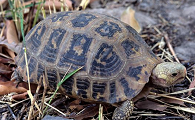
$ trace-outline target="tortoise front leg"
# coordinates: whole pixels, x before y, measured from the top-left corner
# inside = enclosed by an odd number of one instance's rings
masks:
[[[129,118],[133,110],[134,106],[133,102],[131,100],[127,100],[120,105],[122,106],[117,107],[114,112],[113,115],[112,120],[125,120]]]

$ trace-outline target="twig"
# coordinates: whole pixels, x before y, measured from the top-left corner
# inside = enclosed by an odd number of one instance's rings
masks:
[[[11,108],[8,103],[7,106],[13,118],[16,120],[16,117]]]
[[[180,63],[180,62],[175,53],[171,44],[167,33],[165,33],[164,36],[167,44],[170,50],[170,51],[174,57],[177,62]]]
[[[48,85],[47,85],[45,76],[45,72],[43,72],[42,77],[43,75],[42,81],[43,79],[43,84],[44,88],[42,97],[41,102],[41,111],[45,110],[44,109],[44,105],[45,97],[47,90]]]
[[[165,95],[163,94],[159,94],[152,92],[149,93],[156,96],[157,96],[169,98],[176,100],[177,100],[189,103],[194,104],[195,104],[195,101],[191,101],[178,98],[170,96]]]
[[[171,93],[165,94],[163,95],[168,95],[179,94],[187,92],[194,90],[195,90],[195,88],[190,88],[188,89],[179,91]]]
[[[164,110],[163,112],[166,113],[172,114],[176,116],[178,116],[186,119],[187,120],[191,120],[189,119],[184,116],[180,114],[179,115],[175,113]]]
[[[194,84],[195,80],[195,68],[194,71],[194,77],[192,81],[190,83],[189,89],[192,88],[194,88],[195,86]],[[188,95],[191,95],[191,91],[190,92],[189,90]]]
[[[66,117],[67,115],[62,112],[56,108],[52,106],[45,102],[43,103],[55,110],[61,114]]]
[[[2,31],[1,29],[0,38],[3,36],[5,30],[5,26],[4,24]]]
[[[41,83],[42,77],[40,77],[38,85],[36,90],[36,94],[34,96],[31,100],[31,104],[30,109],[28,115],[29,113],[28,119],[31,119],[32,112],[33,112],[34,105],[35,105],[41,114],[42,114],[42,113],[36,102],[36,101],[38,94],[39,91],[41,87]]]

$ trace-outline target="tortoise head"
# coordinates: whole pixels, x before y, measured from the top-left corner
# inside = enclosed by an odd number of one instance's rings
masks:
[[[152,78],[152,83],[155,85],[164,87],[168,87],[180,82],[184,79],[187,73],[186,74],[186,69],[182,64],[175,62],[165,62],[158,64],[153,70],[151,78]]]

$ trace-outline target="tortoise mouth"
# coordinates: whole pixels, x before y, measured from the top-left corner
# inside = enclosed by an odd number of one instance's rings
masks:
[[[182,77],[178,79],[171,84],[174,85],[178,83],[179,83],[184,80],[185,77]]]
[[[158,79],[154,81],[153,82],[154,85],[157,85],[155,87],[159,86],[160,87],[168,87],[173,86],[178,83],[179,83],[184,80],[185,77],[181,77],[179,78],[173,82],[166,82],[166,80],[164,79]]]

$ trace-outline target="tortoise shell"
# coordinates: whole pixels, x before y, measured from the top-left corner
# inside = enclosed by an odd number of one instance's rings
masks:
[[[65,91],[68,96],[77,97],[90,101],[97,101],[109,103],[118,103],[135,97],[143,88],[146,83],[148,83],[153,68],[163,61],[154,54],[147,45],[133,28],[115,18],[101,14],[82,11],[77,11],[75,12],[62,12],[53,14],[37,24],[25,37],[26,41],[27,54],[29,70],[30,80],[33,83],[37,83],[41,75],[45,72],[46,80],[51,88],[55,89],[58,83],[67,71],[71,72],[83,66],[83,68],[62,84],[61,89]],[[23,76],[23,80],[27,80],[24,51],[22,49],[16,59],[16,62],[18,66],[19,74]]]

